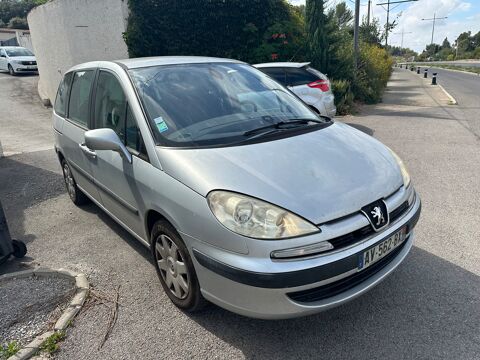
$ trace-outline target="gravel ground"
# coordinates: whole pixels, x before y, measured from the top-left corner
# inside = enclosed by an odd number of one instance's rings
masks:
[[[0,282],[0,320],[0,345],[14,340],[19,342],[22,346],[31,341],[34,337],[47,330],[50,324],[58,319],[64,307],[73,295],[75,288],[73,282],[65,278],[57,277],[33,277],[8,280]]]

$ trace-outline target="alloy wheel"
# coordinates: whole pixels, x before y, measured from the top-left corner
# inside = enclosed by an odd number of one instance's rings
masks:
[[[155,255],[159,270],[163,280],[173,295],[179,299],[184,299],[188,296],[189,290],[189,277],[187,267],[180,251],[178,247],[169,236],[162,234],[157,239],[155,246]]]

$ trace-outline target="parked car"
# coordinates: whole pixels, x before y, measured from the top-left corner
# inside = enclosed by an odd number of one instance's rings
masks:
[[[22,47],[12,46],[5,46],[0,48],[0,70],[4,70],[8,71],[11,75],[15,75],[21,72],[34,72],[38,71],[36,59],[34,55],[31,51],[27,49]]]
[[[420,202],[403,163],[391,150],[373,138],[347,125],[319,117],[287,89],[250,65],[234,60],[197,57],[157,57],[108,62],[100,61],[75,66],[66,73],[59,87],[54,109],[55,148],[61,164],[68,194],[75,204],[80,205],[90,199],[151,250],[158,277],[166,293],[175,305],[189,311],[197,310],[208,300],[234,312],[252,317],[276,319],[312,314],[344,303],[371,289],[395,269],[405,258],[413,245],[414,227],[420,215]]]
[[[283,85],[286,86],[312,108],[316,113],[333,118],[336,114],[336,109],[334,101],[334,96],[331,90],[330,82],[326,75],[311,67],[309,62],[304,63],[288,62],[275,62],[273,63],[254,64],[254,66],[274,79]]]

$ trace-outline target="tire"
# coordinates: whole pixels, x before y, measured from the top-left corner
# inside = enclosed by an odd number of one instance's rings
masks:
[[[68,164],[65,159],[62,159],[61,163],[63,175],[66,187],[68,193],[70,198],[75,205],[80,206],[89,203],[89,199],[78,187],[76,183],[70,168]]]
[[[13,253],[14,257],[18,258],[22,258],[26,255],[27,251],[27,248],[25,244],[21,241],[16,240],[12,240],[12,245],[14,250]]]
[[[13,68],[9,63],[8,65],[8,70],[10,75],[12,76],[16,76],[16,73]]]
[[[201,310],[208,303],[201,294],[200,288],[193,264],[192,260],[184,243],[174,228],[166,220],[161,220],[156,222],[153,226],[151,234],[151,250],[158,277],[165,292],[172,302],[179,308],[188,312],[193,312]]]

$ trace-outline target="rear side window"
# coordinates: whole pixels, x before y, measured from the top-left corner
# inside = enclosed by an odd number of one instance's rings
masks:
[[[286,74],[284,69],[282,68],[261,68],[260,70],[274,79],[279,82],[283,85],[286,85]]]
[[[73,121],[78,123],[86,127],[88,126],[89,110],[89,104],[90,94],[95,72],[92,70],[78,71],[74,74],[69,103],[69,109],[68,118]]]
[[[292,86],[305,85],[314,81],[318,80],[318,77],[311,73],[310,73],[303,68],[288,68],[286,69],[287,79],[287,85]]]
[[[68,91],[70,87],[72,77],[73,73],[67,73],[64,77],[62,81],[59,86],[54,106],[54,109],[57,114],[63,117],[65,117],[66,113],[66,105],[67,101]]]

